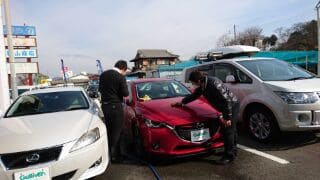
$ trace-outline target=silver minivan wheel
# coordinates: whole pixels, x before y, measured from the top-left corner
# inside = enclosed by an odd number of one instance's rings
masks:
[[[277,123],[276,119],[273,114],[268,108],[260,106],[260,107],[251,108],[246,114],[246,121],[248,126],[249,132],[253,137],[259,141],[264,142],[266,142],[277,137],[278,136],[280,131]]]
[[[271,124],[269,119],[263,114],[259,112],[257,112],[253,114],[252,113],[249,119],[249,127],[252,134],[253,135],[258,139],[263,140],[267,139],[270,136],[271,132]]]

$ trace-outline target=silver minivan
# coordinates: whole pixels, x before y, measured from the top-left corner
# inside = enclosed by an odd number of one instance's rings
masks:
[[[320,129],[320,79],[313,74],[299,67],[277,59],[269,58],[235,58],[233,59],[223,59],[202,64],[184,69],[181,77],[183,82],[187,84],[189,75],[194,70],[198,70],[206,73],[210,76],[215,76],[221,79],[237,96],[240,101],[240,112],[238,115],[237,120],[243,123],[248,128],[251,135],[260,141],[267,141],[277,136],[280,131],[308,131]]]

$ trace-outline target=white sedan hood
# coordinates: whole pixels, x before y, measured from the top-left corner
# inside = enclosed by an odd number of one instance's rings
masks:
[[[265,81],[264,84],[265,84],[274,91],[296,92],[316,92],[320,91],[320,78],[314,78],[312,79],[305,79],[290,81]]]
[[[0,119],[0,154],[17,152],[38,149],[60,145],[77,139],[81,137],[88,129],[90,122],[92,118],[92,114],[85,110],[76,110],[72,111],[60,112],[35,115],[22,116],[18,117],[4,118]]]

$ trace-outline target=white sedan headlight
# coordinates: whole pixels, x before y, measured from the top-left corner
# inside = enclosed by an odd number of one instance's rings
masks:
[[[319,100],[319,96],[316,93],[312,92],[275,92],[279,97],[287,103],[290,104],[309,104],[317,102]]]
[[[91,144],[97,141],[100,137],[100,135],[99,128],[95,128],[95,129],[89,131],[81,136],[78,140],[73,146],[70,151],[71,152],[78,150]]]

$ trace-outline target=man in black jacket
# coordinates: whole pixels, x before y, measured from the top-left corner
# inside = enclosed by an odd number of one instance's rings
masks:
[[[201,72],[197,71],[193,71],[190,75],[189,80],[193,85],[197,86],[193,93],[183,98],[181,102],[173,103],[172,106],[183,106],[197,99],[202,95],[205,97],[211,106],[222,113],[220,118],[220,122],[222,122],[223,126],[223,135],[225,147],[224,154],[222,158],[219,162],[221,164],[227,164],[233,161],[236,155],[236,149],[237,133],[236,128],[235,115],[237,112],[239,103],[237,99],[233,93],[224,85],[220,79],[213,77],[204,76]]]
[[[101,94],[101,98],[102,108],[104,115],[107,128],[108,136],[109,146],[111,150],[111,161],[118,161],[121,157],[120,142],[121,133],[124,122],[124,115],[122,107],[123,98],[129,95],[126,80],[124,75],[125,75],[127,68],[127,61],[119,60],[115,65],[113,69],[108,70],[104,72],[100,75],[99,86],[99,90]]]

